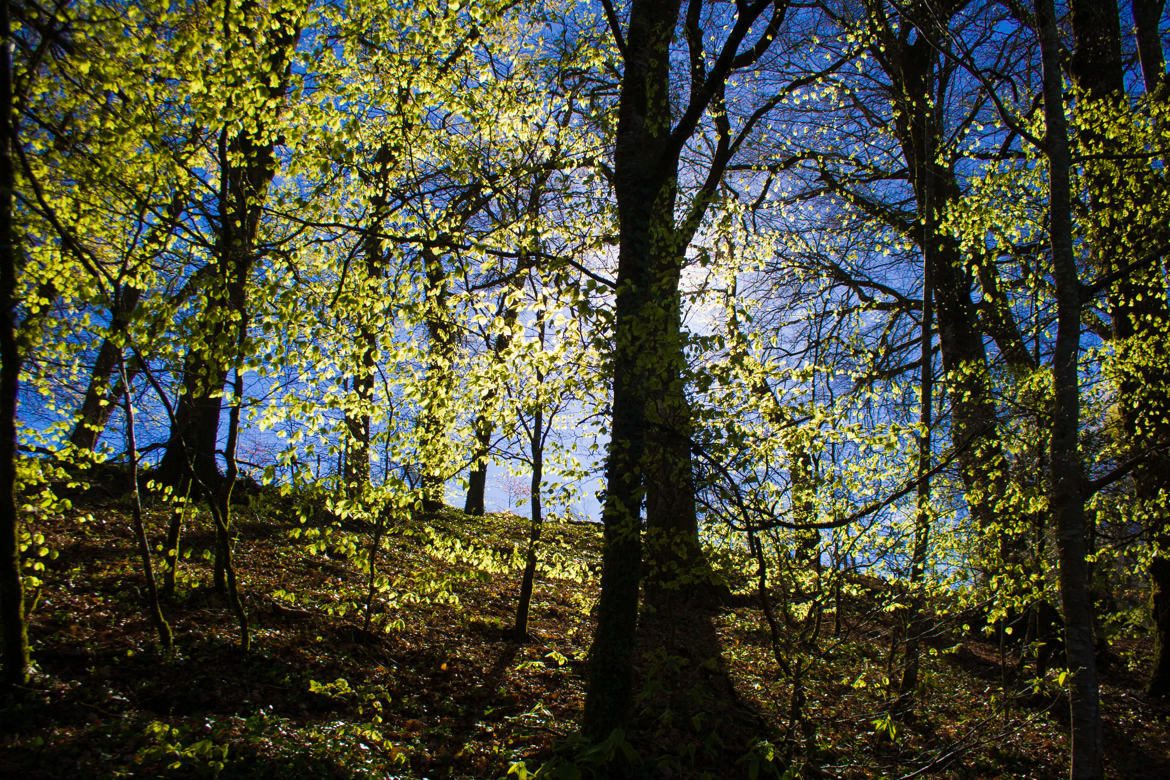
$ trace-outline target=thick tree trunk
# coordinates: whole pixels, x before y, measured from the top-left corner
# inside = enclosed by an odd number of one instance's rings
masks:
[[[1088,164],[1090,235],[1095,265],[1100,273],[1121,274],[1109,290],[1115,367],[1119,378],[1117,391],[1124,451],[1142,461],[1132,473],[1139,522],[1147,528],[1150,541],[1158,548],[1150,566],[1151,610],[1155,640],[1148,690],[1154,696],[1170,696],[1170,615],[1155,604],[1168,591],[1170,563],[1164,552],[1170,544],[1170,398],[1164,390],[1170,383],[1170,365],[1161,348],[1170,327],[1170,315],[1161,263],[1156,259],[1126,271],[1128,265],[1160,239],[1170,216],[1151,207],[1119,209],[1117,190],[1124,182],[1130,189],[1123,197],[1137,197],[1157,205],[1161,187],[1144,161],[1131,164],[1090,159]],[[1075,0],[1072,5],[1075,48],[1072,64],[1077,81],[1089,96],[1081,111],[1110,107],[1126,100],[1118,13],[1115,3]],[[1133,4],[1146,87],[1158,91],[1163,78],[1160,40],[1149,41],[1149,14],[1160,13],[1160,5],[1146,1]],[[1091,155],[1117,151],[1115,140],[1095,121],[1080,129],[1081,143]]]
[[[1163,698],[1170,697],[1170,560],[1164,555],[1159,555],[1152,560],[1149,571],[1151,582],[1150,607],[1151,615],[1154,626],[1154,642],[1151,672],[1147,684],[1147,692],[1152,696]]]
[[[651,377],[646,387],[646,450],[644,464],[646,527],[643,577],[647,610],[669,609],[668,604],[709,596],[713,584],[699,543],[691,450],[691,408],[686,398],[682,377],[685,367],[680,318],[681,308],[678,288],[681,259],[672,259],[672,267],[660,274],[654,299],[668,302],[666,306],[653,308],[653,316],[664,320],[661,326],[652,327],[651,332],[660,335],[652,350]]]
[[[477,457],[469,473],[467,494],[465,500],[464,512],[469,515],[476,516],[482,516],[485,511],[485,504],[487,465],[483,459],[490,443],[490,421],[477,417],[475,424],[476,432]]]
[[[219,183],[215,267],[207,289],[199,329],[185,358],[181,394],[171,425],[171,433],[157,475],[164,482],[186,492],[196,483],[208,502],[216,523],[214,586],[218,592],[226,593],[240,621],[244,649],[249,643],[247,620],[238,596],[230,548],[230,508],[227,503],[234,485],[234,472],[221,479],[215,457],[222,406],[222,395],[229,373],[234,366],[238,375],[247,337],[247,286],[256,255],[255,246],[269,186],[276,173],[275,143],[269,130],[270,114],[280,112],[290,76],[288,58],[300,32],[288,18],[274,33],[251,20],[241,25],[233,13],[245,19],[258,7],[250,0],[245,0],[237,10],[225,3],[222,30],[225,41],[233,42],[251,36],[268,47],[266,83],[272,85],[261,105],[246,103],[237,110],[253,116],[255,127],[221,128],[218,141]],[[232,410],[225,459],[229,473],[234,471],[234,446],[239,417],[238,399]],[[173,516],[167,548],[177,551],[179,531]]]
[[[109,333],[100,346],[82,404],[77,415],[77,420],[70,437],[71,444],[80,449],[91,451],[96,447],[114,409],[121,400],[126,385],[121,379],[111,388],[111,380],[121,360],[121,351],[115,341],[125,330],[140,298],[140,293],[135,287],[126,287],[112,310]],[[135,372],[128,367],[125,372],[132,381]]]
[[[586,737],[598,743],[614,730],[626,728],[632,700],[639,590],[642,564],[641,507],[644,487],[642,477],[647,429],[647,389],[652,361],[666,357],[655,352],[662,346],[649,333],[661,316],[653,316],[654,257],[675,257],[671,228],[665,236],[662,229],[673,222],[675,160],[662,160],[669,133],[669,69],[667,53],[681,0],[646,0],[633,3],[630,11],[615,150],[615,178],[620,236],[614,333],[612,422],[606,468],[606,494],[602,515],[604,525],[601,593],[591,654],[583,727]]]
[[[1082,464],[1078,449],[1080,399],[1078,367],[1080,339],[1081,289],[1072,243],[1070,172],[1071,161],[1062,92],[1059,44],[1052,0],[1037,0],[1036,9],[1043,64],[1043,90],[1046,125],[1045,139],[1050,179],[1050,234],[1057,305],[1057,334],[1053,357],[1053,386],[1054,400],[1050,452],[1049,508],[1053,516],[1058,551],[1060,590],[1065,623],[1067,659],[1072,675],[1070,698],[1072,752],[1070,775],[1073,779],[1103,777],[1102,735],[1093,633],[1092,607],[1088,592]]]
[[[606,467],[602,588],[591,658],[583,730],[595,742],[628,725],[637,648],[638,594],[646,561],[647,601],[639,642],[684,663],[687,679],[659,679],[670,690],[675,683],[687,690],[686,700],[648,702],[649,715],[670,711],[680,722],[697,723],[735,699],[724,674],[699,675],[694,669],[721,669],[711,610],[703,608],[683,585],[706,576],[698,541],[691,459],[691,418],[685,394],[679,282],[687,244],[698,228],[733,150],[728,127],[719,124],[721,136],[703,187],[691,202],[680,227],[675,218],[680,153],[703,114],[722,94],[732,71],[752,63],[769,48],[787,7],[786,2],[737,4],[735,23],[709,73],[705,62],[692,68],[690,102],[672,129],[670,47],[682,0],[635,0],[630,6],[623,50],[624,65],[614,157],[614,182],[620,231],[614,335],[611,439]],[[698,52],[701,3],[695,2],[687,19],[694,64],[704,59]],[[773,13],[767,31],[747,52],[739,47],[766,9]],[[640,504],[646,498],[645,557],[640,532]],[[639,718],[639,726],[649,732],[655,718]],[[734,729],[739,720],[726,719],[713,725]]]
[[[631,706],[639,589],[642,554],[640,513],[642,500],[641,463],[645,445],[642,388],[637,366],[642,336],[631,321],[637,308],[636,296],[627,289],[618,292],[613,377],[613,416],[610,444],[606,467],[606,491],[602,514],[603,538],[601,593],[597,610],[597,624],[590,653],[589,674],[583,726],[584,734],[595,742],[603,740],[615,729],[625,727]]]
[[[245,0],[238,9],[224,4],[223,38],[231,43],[251,35],[269,51],[264,83],[273,84],[260,105],[248,103],[236,109],[251,115],[255,126],[221,130],[218,143],[219,183],[219,221],[216,238],[216,264],[210,280],[195,342],[185,357],[181,393],[164,455],[157,472],[160,480],[179,487],[193,473],[209,486],[219,482],[215,455],[221,411],[221,397],[230,369],[242,358],[235,335],[247,309],[247,284],[255,257],[255,245],[268,189],[276,171],[275,144],[271,137],[269,112],[280,112],[290,76],[289,55],[300,33],[291,19],[281,18],[282,27],[274,32],[242,25],[234,14],[245,19],[258,7],[252,0]]]
[[[1168,82],[1165,67],[1165,59],[1159,28],[1160,21],[1165,5],[1165,0],[1133,0],[1133,12],[1135,23],[1135,32],[1143,79],[1147,93],[1165,98],[1165,90]]]
[[[190,472],[198,474],[203,482],[215,483],[218,472],[215,455],[220,418],[221,404],[218,394],[226,380],[227,370],[215,368],[215,361],[201,349],[195,347],[185,356],[181,392],[164,454],[156,472],[159,481],[184,491]]]
[[[12,120],[13,103],[10,52],[9,6],[7,0],[0,2],[0,147],[0,362],[0,506],[0,628],[3,634],[3,679],[8,686],[27,683],[30,658],[25,618],[15,485],[16,433],[16,415],[19,390],[19,376],[22,360],[17,343],[15,328],[16,316],[17,248],[12,219],[12,208],[15,180],[12,158],[14,131]]]

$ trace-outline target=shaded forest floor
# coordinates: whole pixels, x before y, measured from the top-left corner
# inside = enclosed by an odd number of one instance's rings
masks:
[[[30,625],[37,674],[30,688],[0,711],[0,776],[25,778],[130,776],[498,778],[520,760],[532,772],[574,733],[583,703],[585,663],[597,586],[600,532],[592,525],[549,523],[542,554],[550,567],[537,579],[528,641],[518,644],[510,636],[527,522],[509,513],[469,519],[453,511],[390,529],[377,565],[388,581],[373,604],[371,630],[364,629],[368,571],[358,554],[369,539],[366,529],[322,522],[320,512],[302,513],[290,499],[255,499],[236,508],[236,558],[254,646],[245,656],[232,612],[211,586],[212,525],[202,512],[190,520],[176,595],[163,606],[176,634],[176,650],[161,654],[142,608],[144,583],[135,552],[127,500],[94,490],[76,497],[72,510],[33,517],[29,530],[44,537],[43,584],[32,593]],[[778,670],[764,619],[747,599],[723,610],[717,623],[725,658],[741,698],[765,717],[776,745],[797,744],[801,775],[811,777],[1064,777],[1068,705],[1053,681],[1034,688],[1002,672],[1000,647],[975,632],[940,636],[923,662],[922,693],[914,713],[897,704],[888,690],[890,617],[872,591],[840,615],[826,616],[825,642],[807,679],[807,721],[790,731],[791,682]],[[1170,778],[1170,708],[1148,701],[1139,690],[1146,647],[1137,639],[1116,644],[1116,660],[1104,671],[1103,702],[1112,776]],[[147,509],[151,538],[160,543],[169,510],[157,505]],[[727,755],[725,777],[752,776],[753,763]],[[330,527],[326,535],[306,534],[313,527]]]

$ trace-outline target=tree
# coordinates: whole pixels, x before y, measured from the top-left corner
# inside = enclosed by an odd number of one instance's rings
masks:
[[[918,243],[933,280],[931,295],[936,312],[941,352],[951,410],[951,437],[959,458],[967,504],[979,532],[988,543],[1008,525],[1000,516],[1015,511],[1006,501],[1007,460],[1000,437],[982,325],[997,323],[990,317],[981,324],[979,308],[970,300],[975,267],[984,269],[979,280],[989,300],[996,286],[988,281],[986,264],[969,262],[943,223],[949,206],[959,200],[960,190],[955,168],[961,157],[958,136],[986,101],[975,97],[970,111],[956,116],[951,112],[952,90],[960,64],[953,50],[963,34],[949,31],[970,3],[954,2],[895,5],[891,15],[881,3],[871,4],[867,20],[874,34],[874,46],[869,50],[887,76],[894,108],[892,129],[906,165],[914,199],[915,221],[905,226],[907,238]],[[993,549],[984,548],[982,566],[989,577],[1013,555],[1004,533]],[[994,306],[993,311],[1009,318],[1002,329],[1016,331],[1009,306]],[[1028,356],[1012,339],[1004,348],[1004,354]]]
[[[8,685],[22,685],[27,681],[30,658],[25,618],[24,594],[21,579],[20,541],[16,502],[16,423],[21,357],[17,344],[15,327],[18,260],[18,248],[12,210],[15,182],[12,149],[17,137],[13,123],[13,90],[10,52],[11,32],[8,1],[0,6],[0,173],[0,362],[0,514],[0,627],[3,633],[4,682]]]
[[[633,0],[624,31],[612,4],[605,3],[606,17],[623,63],[613,170],[620,237],[619,241],[612,366],[613,388],[611,438],[606,462],[602,590],[593,645],[583,730],[595,742],[626,725],[632,697],[639,587],[645,573],[649,600],[662,620],[704,620],[686,604],[703,561],[698,541],[690,447],[691,418],[685,391],[680,282],[687,248],[702,223],[730,160],[778,99],[767,98],[746,113],[734,134],[728,109],[728,81],[732,74],[753,67],[768,51],[783,25],[789,4],[760,0],[738,6],[732,19],[719,16],[721,11],[698,0],[688,3],[683,17],[681,0]],[[680,157],[706,113],[711,112],[715,147],[705,171],[691,173],[699,184],[689,199],[680,203]],[[686,104],[675,107],[671,70],[672,42],[680,24],[689,62]],[[643,498],[646,503],[646,544],[644,553],[640,517]],[[716,38],[717,22],[725,24],[726,36]],[[719,48],[712,58],[707,47],[713,42]]]
[[[225,80],[222,104],[216,106],[218,127],[214,156],[218,174],[215,198],[217,212],[208,274],[202,285],[198,328],[184,358],[180,396],[175,406],[166,450],[156,470],[159,480],[178,489],[178,494],[190,494],[193,484],[208,502],[220,504],[216,551],[215,586],[237,605],[239,600],[231,583],[228,501],[232,485],[222,483],[215,458],[224,390],[230,370],[244,360],[248,333],[247,291],[252,270],[257,260],[256,244],[268,189],[277,169],[276,152],[280,119],[291,74],[290,56],[301,31],[303,8],[294,4],[261,8],[249,0],[236,7],[231,0],[224,0],[218,32],[224,42],[222,68]],[[174,512],[165,544],[169,555],[168,585],[172,587],[180,534],[181,511]],[[228,452],[238,437],[239,399],[229,418],[225,461],[231,471],[234,454]],[[262,85],[258,91],[250,88],[251,79]],[[252,46],[241,46],[241,41],[252,41]],[[242,641],[247,644],[246,627]]]
[[[1117,434],[1122,451],[1137,462],[1132,477],[1138,517],[1158,548],[1165,548],[1170,539],[1166,519],[1170,498],[1170,400],[1164,390],[1170,385],[1170,368],[1157,346],[1170,330],[1170,312],[1160,260],[1165,254],[1166,186],[1144,160],[1146,151],[1132,129],[1142,121],[1129,110],[1122,65],[1120,24],[1115,4],[1077,1],[1071,4],[1074,39],[1072,74],[1081,90],[1077,104],[1077,141],[1084,154],[1088,209],[1084,230],[1092,245],[1092,260],[1099,273],[1113,278],[1107,293],[1120,428]],[[1154,629],[1155,647],[1148,688],[1152,695],[1170,697],[1170,608],[1170,560],[1165,549],[1156,549],[1149,564],[1152,606]],[[1161,51],[1143,30],[1152,11],[1139,2],[1134,4],[1140,54],[1149,99],[1156,99],[1160,88]]]
[[[1049,165],[1050,192],[1050,237],[1058,313],[1058,329],[1053,357],[1053,387],[1054,403],[1050,448],[1049,507],[1053,517],[1060,563],[1060,592],[1066,631],[1066,650],[1073,677],[1070,693],[1072,751],[1071,778],[1102,778],[1102,740],[1091,605],[1088,595],[1085,535],[1083,469],[1078,449],[1080,399],[1078,368],[1081,322],[1081,285],[1073,251],[1071,209],[1071,158],[1062,88],[1062,75],[1055,13],[1052,0],[1038,0],[1035,5],[1037,30],[1042,53],[1045,130],[1045,151]]]
[[[219,483],[214,449],[219,428],[222,392],[231,366],[239,362],[247,330],[247,285],[256,257],[255,245],[269,185],[276,172],[277,120],[282,110],[290,76],[289,55],[299,35],[301,9],[294,5],[261,10],[250,0],[234,7],[232,0],[224,0],[219,33],[225,43],[223,67],[226,80],[215,156],[219,171],[213,264],[202,307],[200,329],[184,360],[182,391],[176,407],[175,424],[158,470],[160,478],[173,485],[183,485],[193,470],[208,485]],[[252,80],[263,86],[253,97],[250,93]],[[250,41],[251,46],[241,46],[240,41]]]

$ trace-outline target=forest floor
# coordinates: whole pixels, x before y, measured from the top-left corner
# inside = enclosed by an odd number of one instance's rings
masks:
[[[175,633],[175,649],[162,654],[142,607],[144,588],[126,498],[93,490],[75,497],[73,509],[36,515],[29,524],[44,564],[28,618],[37,674],[29,687],[0,709],[0,776],[17,778],[138,777],[427,778],[522,778],[570,744],[583,706],[585,662],[598,586],[599,529],[591,524],[549,523],[545,530],[544,559],[548,566],[537,581],[527,642],[510,637],[527,523],[512,513],[471,519],[453,511],[389,529],[376,569],[387,577],[365,626],[368,530],[304,517],[289,499],[254,500],[235,509],[235,558],[254,643],[246,655],[238,647],[239,629],[225,599],[211,588],[212,525],[202,512],[189,518],[176,594],[162,605]],[[833,778],[894,777],[1064,777],[1067,748],[1067,704],[1054,678],[1034,686],[1003,671],[1000,646],[974,631],[939,636],[923,659],[920,694],[913,710],[888,692],[890,613],[858,597],[856,613],[828,614],[805,682],[806,718],[790,730],[791,681],[779,667],[762,614],[751,605],[723,609],[717,624],[724,658],[739,695],[772,728],[774,745],[795,745],[797,776]],[[1142,639],[1115,643],[1115,661],[1103,671],[1102,697],[1111,777],[1170,778],[1170,709],[1142,695],[1140,662],[1149,650]],[[728,755],[724,777],[767,775],[760,763]],[[160,540],[170,511],[158,504],[146,511],[151,540]]]

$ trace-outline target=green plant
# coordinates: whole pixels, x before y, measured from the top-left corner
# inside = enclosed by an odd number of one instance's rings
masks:
[[[152,743],[136,752],[136,760],[146,764],[163,763],[167,772],[185,769],[193,770],[200,776],[216,777],[226,768],[229,748],[227,744],[219,744],[212,738],[204,738],[187,743],[191,737],[190,730],[184,726],[173,726],[160,721],[152,721],[144,731]]]

